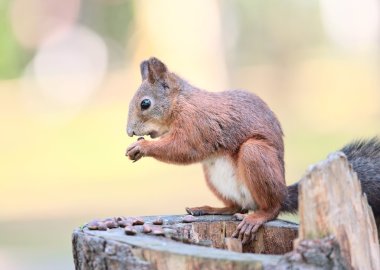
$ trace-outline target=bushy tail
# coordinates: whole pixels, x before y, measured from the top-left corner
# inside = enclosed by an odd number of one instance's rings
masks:
[[[287,197],[286,198],[282,204],[281,208],[281,212],[285,212],[295,214],[298,210],[298,183],[296,183],[292,185],[287,187],[288,191]]]
[[[361,140],[355,141],[347,145],[340,150],[346,155],[348,160],[357,174],[361,184],[363,192],[366,193],[369,204],[372,208],[375,217],[380,217],[380,141],[378,137],[375,137],[369,140]],[[286,200],[283,202],[281,210],[283,212],[296,213],[298,209],[298,183],[288,186],[288,194]]]

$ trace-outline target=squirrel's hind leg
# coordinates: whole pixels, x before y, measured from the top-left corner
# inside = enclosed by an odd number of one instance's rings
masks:
[[[220,208],[213,207],[207,206],[204,206],[200,207],[195,207],[191,208],[187,207],[186,209],[187,213],[188,213],[194,216],[209,215],[232,215],[238,213],[246,213],[249,211],[237,206],[228,206]]]
[[[242,144],[238,154],[237,162],[240,179],[244,180],[245,184],[249,191],[257,206],[257,210],[253,213],[246,216],[242,222],[238,226],[232,237],[240,238],[244,244],[253,239],[255,234],[262,224],[277,217],[279,213],[281,205],[286,195],[287,191],[284,176],[284,170],[281,162],[279,158],[278,151],[270,144],[265,140],[251,139]]]

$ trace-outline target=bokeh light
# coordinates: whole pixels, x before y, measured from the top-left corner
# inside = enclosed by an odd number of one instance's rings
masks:
[[[380,17],[380,3],[376,0],[364,0],[360,1],[354,0],[321,0],[321,12],[324,24],[328,34],[334,42],[341,47],[346,49],[363,50],[374,49],[374,47],[378,47],[378,43],[380,38],[380,29],[379,25]]]
[[[22,82],[24,98],[30,108],[34,111],[38,111],[49,118],[53,115],[62,111],[67,113],[71,110],[71,114],[82,107],[100,86],[106,73],[107,63],[107,49],[102,39],[92,31],[85,27],[81,26],[77,26],[58,39],[53,37],[54,41],[47,39],[38,49],[34,57],[25,72]]]
[[[64,1],[56,0],[15,0],[11,2],[10,17],[13,33],[22,45],[28,48],[36,48],[48,37],[55,33],[56,37],[58,33],[64,33],[70,29],[74,24],[77,18],[80,8],[80,0],[68,0]]]
[[[72,104],[80,103],[87,99],[90,95],[101,83],[106,71],[107,61],[107,50],[102,39],[93,32],[86,28],[77,26],[73,29],[63,38],[59,41],[53,43],[48,41],[46,45],[42,43],[33,60],[33,67],[36,80],[44,94],[49,97],[63,103]]]

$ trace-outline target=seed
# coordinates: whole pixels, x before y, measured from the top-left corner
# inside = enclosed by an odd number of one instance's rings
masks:
[[[186,215],[182,220],[183,223],[191,223],[197,220],[197,218],[191,215]]]
[[[98,230],[105,231],[107,230],[107,224],[106,226],[105,222],[98,222]]]
[[[105,222],[105,225],[108,226],[106,227],[111,229],[113,228],[117,228],[118,226],[118,224],[113,220],[109,220]]]
[[[125,229],[125,233],[128,235],[136,235],[137,233],[137,231],[131,226],[126,226]]]
[[[132,224],[135,225],[143,225],[145,223],[143,219],[144,218],[139,217],[135,217]]]
[[[126,219],[126,217],[120,216],[118,217],[116,217],[116,221],[118,222]]]
[[[94,220],[92,221],[87,224],[87,228],[90,230],[97,230],[98,228],[98,221],[96,220]]]
[[[154,222],[153,220],[153,224],[156,225],[162,225],[163,223],[163,222],[162,218],[157,218]]]
[[[125,221],[123,220],[118,220],[117,222],[118,226],[124,228],[126,225]]]
[[[144,224],[143,227],[143,233],[148,233],[152,232],[152,228],[147,224]]]

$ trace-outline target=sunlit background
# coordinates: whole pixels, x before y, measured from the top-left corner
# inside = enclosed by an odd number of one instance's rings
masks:
[[[287,182],[291,183],[300,178],[307,167],[354,138],[370,137],[380,133],[380,89],[379,72],[380,24],[378,0],[291,0],[189,1],[167,0],[159,1],[91,0],[0,0],[0,7],[0,221],[0,269],[73,269],[71,250],[71,230],[91,219],[121,215],[181,214],[186,206],[221,205],[205,185],[200,165],[184,166],[167,165],[147,158],[133,164],[124,155],[126,147],[135,140],[126,136],[125,127],[129,100],[140,83],[139,62],[151,56],[156,56],[165,62],[169,68],[199,87],[213,91],[235,88],[243,88],[256,93],[264,99],[280,118],[285,134]]]

